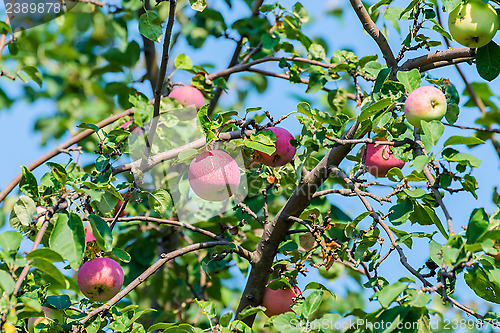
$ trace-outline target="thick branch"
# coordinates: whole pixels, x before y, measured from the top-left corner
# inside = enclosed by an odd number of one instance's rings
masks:
[[[465,47],[449,49],[442,51],[438,51],[422,56],[413,59],[409,59],[397,69],[403,71],[408,71],[414,68],[416,68],[422,71],[432,68],[427,66],[437,66],[435,64],[448,65],[450,61],[459,59],[463,59],[463,61],[469,60],[473,60],[476,54],[476,50]]]
[[[143,154],[147,157],[149,157],[151,150],[151,145],[155,136],[158,123],[159,119],[160,109],[160,105],[164,82],[166,74],[167,67],[169,59],[169,51],[171,35],[175,17],[175,12],[176,8],[177,0],[169,0],[169,15],[165,32],[165,36],[163,46],[163,51],[161,63],[155,90],[154,93],[154,108],[153,117],[150,129],[147,136],[145,153]]]
[[[366,32],[372,37],[379,47],[382,53],[388,67],[391,68],[395,68],[397,64],[396,60],[387,40],[370,17],[368,13],[361,0],[350,0],[350,2],[357,15],[363,26]]]
[[[257,306],[261,303],[263,294],[264,288],[268,281],[271,267],[279,245],[286,236],[288,231],[293,224],[289,219],[290,216],[298,217],[309,204],[313,195],[330,175],[329,167],[339,165],[351,150],[351,145],[339,145],[332,148],[318,164],[315,168],[304,177],[284,206],[271,223],[266,223],[263,235],[253,255],[252,266],[245,289],[241,298],[237,311],[237,315],[248,306]],[[344,139],[350,139],[354,138],[358,126],[355,122],[344,136]],[[247,325],[251,326],[256,316],[250,316],[242,319]]]

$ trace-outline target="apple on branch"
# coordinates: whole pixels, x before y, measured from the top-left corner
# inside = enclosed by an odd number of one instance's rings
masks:
[[[276,149],[274,153],[270,155],[260,151],[256,150],[256,154],[255,161],[259,162],[265,165],[273,167],[277,167],[282,166],[292,161],[294,157],[296,152],[296,148],[291,144],[291,140],[294,139],[293,135],[285,129],[278,127],[269,127],[264,131],[271,131],[275,134],[276,138]]]
[[[375,144],[367,144],[363,152],[365,159],[364,163],[367,168],[369,173],[376,177],[385,177],[390,169],[395,167],[401,169],[405,164],[405,162],[399,159],[394,156],[389,145],[381,145],[375,146]],[[378,138],[374,140],[382,140]]]
[[[266,309],[265,314],[270,317],[291,311],[291,305],[295,303],[295,298],[301,294],[299,288],[294,285],[293,289],[287,288],[281,288],[274,290],[268,287],[265,287],[263,297],[262,304]]]
[[[196,88],[192,86],[181,86],[183,87],[178,87],[172,90],[168,96],[168,97],[175,98],[181,105],[185,106],[194,105],[198,111],[205,103],[205,99],[202,93]]]
[[[404,111],[407,119],[410,124],[417,128],[421,128],[420,122],[423,121],[441,120],[446,113],[447,109],[447,101],[444,93],[439,89],[433,86],[423,86],[412,91],[408,96],[405,102]]]
[[[448,23],[450,32],[453,38],[459,43],[470,48],[478,48],[487,45],[495,35],[499,27],[499,18],[497,12],[491,5],[479,0],[467,0],[469,1],[463,2],[450,13]]]
[[[106,302],[118,293],[122,286],[124,281],[124,274],[120,265],[113,259],[103,257],[99,257],[86,262],[80,267],[77,278],[78,285],[81,292],[92,301]]]
[[[231,197],[238,189],[240,182],[240,172],[238,164],[230,155],[223,151],[219,150],[214,150],[210,151],[206,151],[192,160],[188,170],[188,177],[189,183],[193,191],[201,198],[208,201],[223,201]]]

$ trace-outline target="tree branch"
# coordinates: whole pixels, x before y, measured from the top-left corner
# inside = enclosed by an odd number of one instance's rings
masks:
[[[366,32],[372,37],[379,47],[382,53],[388,67],[391,68],[395,68],[397,64],[396,60],[387,40],[370,17],[368,13],[361,0],[349,0],[352,6],[363,26]]]
[[[162,253],[159,259],[151,266],[127,286],[123,289],[106,303],[89,313],[80,323],[84,324],[94,316],[108,309],[119,301],[135,288],[142,283],[159,269],[167,262],[175,258],[194,251],[202,249],[211,248],[222,245],[226,245],[231,244],[227,241],[211,241],[213,242],[208,242],[193,244],[169,253]]]
[[[303,178],[282,209],[275,217],[272,222],[265,225],[263,235],[252,256],[251,269],[244,292],[243,293],[236,314],[236,318],[240,312],[248,306],[257,306],[261,304],[264,288],[268,281],[271,267],[279,245],[286,236],[288,231],[293,224],[289,219],[290,216],[298,217],[305,208],[309,205],[313,195],[330,175],[329,167],[339,165],[351,150],[351,145],[337,145],[331,149],[312,171]],[[355,122],[344,136],[344,139],[353,139],[359,124]],[[251,326],[255,318],[255,315],[241,319],[248,325]]]
[[[424,71],[429,69],[436,68],[437,65],[442,66],[448,65],[452,62],[462,61],[469,61],[474,59],[476,54],[476,50],[465,47],[449,49],[442,51],[438,51],[422,56],[408,60],[399,67],[398,70],[403,71],[408,71],[414,68]]]

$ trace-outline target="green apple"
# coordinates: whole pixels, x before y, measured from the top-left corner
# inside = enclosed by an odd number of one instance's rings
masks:
[[[450,13],[448,22],[450,33],[457,42],[467,47],[474,48],[478,48],[487,45],[492,39],[499,28],[499,18],[495,9],[490,4],[485,4],[480,0],[468,0],[467,2],[463,2]]]

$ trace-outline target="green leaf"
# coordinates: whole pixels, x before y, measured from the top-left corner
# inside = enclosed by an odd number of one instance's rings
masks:
[[[447,105],[447,110],[445,115],[445,119],[451,124],[453,124],[458,120],[459,110],[460,112],[458,105],[454,103],[450,102],[448,102]]]
[[[41,74],[35,66],[28,65],[24,65],[21,69],[18,70],[17,75],[23,82],[28,83],[30,78],[37,83],[40,87],[42,86],[43,78]]]
[[[402,292],[407,288],[406,284],[399,281],[398,282],[385,286],[382,290],[376,293],[378,300],[380,303],[382,307],[387,308],[398,296]]]
[[[429,225],[434,224],[445,238],[448,239],[449,237],[442,224],[439,218],[431,207],[421,205],[421,204],[415,201],[414,204],[414,211],[410,214],[410,219],[413,223],[417,223],[421,225]]]
[[[413,211],[413,204],[411,200],[407,199],[406,199],[393,206],[388,210],[390,211],[394,211],[394,213],[390,214],[389,217],[390,222],[394,225],[401,225],[403,224],[408,220],[410,215]]]
[[[16,203],[13,210],[14,210],[16,216],[21,223],[26,226],[30,225],[32,221],[33,216],[36,215],[36,209],[35,202],[29,196],[22,195]]]
[[[201,12],[205,9],[206,5],[207,5],[206,0],[189,0],[192,9],[193,9],[197,11]]]
[[[11,275],[5,271],[4,270],[0,270],[0,288],[9,295],[13,292],[15,284],[15,282]]]
[[[83,129],[88,129],[92,130],[97,133],[99,131],[99,127],[93,124],[82,123],[77,126],[77,127]]]
[[[452,11],[462,3],[462,0],[442,0],[445,11],[446,12],[450,13]]]
[[[477,137],[473,137],[455,136],[451,136],[445,141],[444,146],[457,145],[463,144],[469,146],[474,146],[486,143],[481,139]]]
[[[172,198],[169,192],[163,189],[157,189],[149,195],[149,200],[148,198],[149,204],[152,209],[165,218],[169,218],[171,215],[174,207]]]
[[[69,308],[72,305],[70,297],[67,295],[60,295],[58,296],[52,295],[46,297],[46,303],[56,308],[56,309],[65,310]]]
[[[324,293],[322,290],[316,290],[314,291],[308,295],[304,301],[302,307],[302,313],[306,318],[310,318],[314,312],[318,309],[322,301],[322,300]]]
[[[432,146],[436,145],[437,142],[444,132],[444,126],[440,121],[434,120],[430,122],[424,122],[426,121],[421,122],[424,135],[424,136],[423,140],[428,141],[428,143]],[[427,150],[430,151],[432,147],[428,147],[428,145],[426,145]]]
[[[462,165],[468,165],[472,167],[479,167],[481,164],[481,160],[469,154],[463,153],[461,153],[454,149],[450,148],[447,148],[443,150],[442,155],[445,160],[449,161],[453,161],[457,162]]]
[[[139,23],[139,32],[145,37],[151,40],[156,42],[160,42],[163,34],[160,20],[158,16],[155,12],[149,10],[140,16]]]
[[[3,252],[11,254],[17,253],[18,250],[22,241],[23,237],[20,233],[16,231],[12,230],[0,233],[0,248],[1,248]]]
[[[477,49],[476,62],[476,67],[479,74],[482,78],[488,81],[492,81],[494,79],[500,74],[500,47],[493,40],[490,43],[484,46]]]
[[[83,258],[83,254],[85,246],[85,233],[83,223],[80,217],[74,213],[59,213],[55,215],[55,226],[50,236],[49,243],[51,248],[61,254],[65,259],[69,261],[72,268],[77,270]],[[35,258],[34,260],[39,260],[39,258]]]
[[[26,259],[31,260],[37,258],[41,258],[51,262],[62,262],[65,260],[64,259],[60,254],[53,250],[49,248],[41,248],[33,251],[27,254]]]
[[[358,117],[358,121],[360,122],[365,120],[371,117],[371,115],[378,111],[382,110],[388,107],[393,104],[392,98],[388,97],[373,103],[364,108],[361,113]]]
[[[96,239],[97,245],[102,249],[107,252],[111,251],[112,248],[113,238],[111,230],[107,222],[106,222],[99,216],[91,213],[88,217],[92,230],[92,233]]]
[[[221,316],[219,320],[219,324],[223,327],[228,327],[233,316],[234,315],[232,311],[230,311]]]
[[[480,297],[488,301],[500,304],[500,286],[498,282],[492,279],[490,274],[488,274],[486,270],[482,269],[479,264],[475,264],[464,274],[464,278],[468,286]]]
[[[475,177],[466,174],[461,182],[462,185],[465,190],[471,193],[474,197],[476,199],[478,198],[476,193],[476,189],[478,188],[477,182],[475,178]]]
[[[192,69],[192,62],[190,58],[184,54],[180,54],[176,57],[175,62],[175,67],[178,69],[183,69],[188,70]]]
[[[130,262],[131,258],[130,254],[124,250],[115,247],[111,252],[114,255],[120,260],[126,263]]]
[[[488,228],[489,224],[489,216],[485,211],[483,207],[478,209],[474,209],[470,216],[469,221],[466,232],[467,244],[473,244],[477,242],[486,232]]]
[[[40,258],[34,258],[34,259],[30,261],[30,265],[37,268],[44,273],[49,276],[66,289],[67,282],[66,279],[59,269],[56,268],[50,261]],[[74,269],[78,269],[78,265],[77,267]]]
[[[328,292],[330,295],[335,297],[334,293],[333,293],[326,287],[322,284],[318,282],[309,282],[304,288],[303,290],[310,290],[308,289],[315,290],[320,290]]]
[[[256,306],[258,307],[248,307],[241,311],[239,315],[239,318],[242,319],[249,316],[253,315],[260,312],[264,312],[265,311],[265,307],[261,306]]]
[[[421,80],[421,76],[419,70],[417,69],[413,69],[410,71],[400,71],[397,73],[397,77],[400,82],[404,84],[407,93],[411,93],[414,90],[420,87]]]
[[[21,166],[22,170],[22,178],[20,182],[20,190],[26,195],[31,197],[36,200],[37,199],[39,195],[38,190],[38,186],[37,181],[35,177],[31,172],[31,171],[24,166]]]

